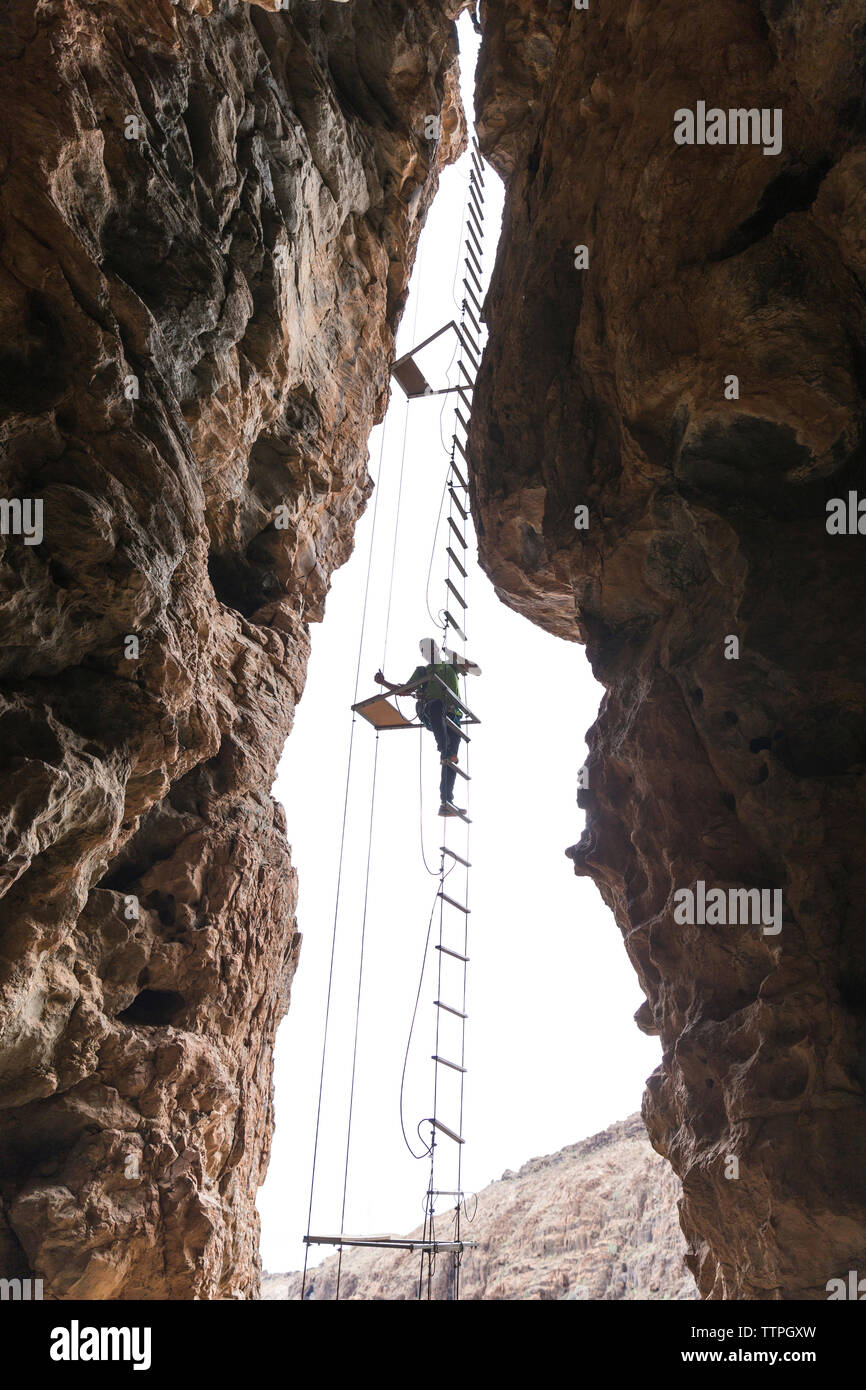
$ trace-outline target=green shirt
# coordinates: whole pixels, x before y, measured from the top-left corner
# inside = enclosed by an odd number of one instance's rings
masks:
[[[417,667],[410,678],[410,683],[423,677],[435,673],[459,699],[460,694],[458,676],[454,667],[449,663],[437,663],[432,665],[422,665]],[[415,691],[416,698],[426,701],[439,700],[443,699],[444,695],[440,685],[434,680],[429,680]]]

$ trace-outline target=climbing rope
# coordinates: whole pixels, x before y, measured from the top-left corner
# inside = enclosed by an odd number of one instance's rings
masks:
[[[309,1202],[307,1220],[307,1237],[310,1233],[317,1167],[328,1036],[333,985],[337,935],[342,884],[354,740],[357,717],[353,710],[348,750],[334,910],[318,1092]],[[379,503],[384,464],[384,448],[387,425],[387,416],[382,427],[369,551],[365,583],[355,676],[353,704],[357,703],[359,690],[362,655],[366,623]],[[305,1251],[301,1290],[301,1299],[305,1298],[309,1251],[309,1245],[305,1245]]]
[[[340,1232],[344,1231],[348,1185],[352,1122],[353,1117],[363,975],[369,896],[370,870],[371,866],[379,747],[379,736],[378,731],[376,737],[372,782],[367,854],[361,934],[353,1045],[352,1064],[341,1213]],[[336,1291],[336,1298],[339,1302],[343,1248],[341,1244],[339,1251]]]
[[[404,1111],[404,1096],[406,1075],[410,1051],[427,964],[433,921],[439,895],[438,886],[429,915],[418,985],[404,1056],[400,1092],[400,1124],[405,1145],[414,1159],[422,1159],[430,1152],[429,1146],[425,1145],[420,1155],[415,1152],[406,1134]]]
[[[448,848],[449,823],[445,818],[438,871],[428,864],[423,835],[423,776],[419,744],[420,851],[424,867],[436,881],[436,893],[428,920],[417,988],[403,1061],[399,1102],[400,1126],[408,1150],[418,1160],[429,1159],[418,1297],[432,1297],[436,1255],[436,1197],[450,1195],[456,1197],[454,1217],[455,1240],[445,1247],[452,1249],[452,1278],[448,1289],[459,1297],[461,1231],[463,1126],[465,1086],[469,859],[468,857],[468,815],[459,813],[466,823],[466,840],[463,855]],[[339,1231],[338,1237],[311,1237],[353,759],[355,726],[384,464],[385,429],[383,428],[359,639],[349,742],[320,1070],[301,1297],[305,1298],[310,1243],[335,1243],[339,1247],[335,1297],[340,1300],[376,815],[376,786],[379,765],[379,727],[373,757]],[[444,641],[459,643],[465,659],[466,636],[461,623],[465,624],[468,569],[464,559],[467,549],[468,485],[456,461],[457,452],[466,457],[465,444],[461,443],[458,429],[468,430],[468,422],[456,407],[450,449],[445,445],[449,463],[443,484],[426,581],[425,601],[430,619],[442,631]],[[464,252],[464,288],[459,327],[452,321],[446,329],[456,329],[456,344],[446,370],[448,385],[441,393],[455,392],[469,414],[480,347],[469,331],[469,322],[481,333],[469,307],[468,295],[480,307],[469,282],[473,279],[480,294],[480,233],[483,183],[477,141],[474,141],[460,229]],[[417,1134],[422,1149],[416,1151],[406,1132],[404,1107],[407,1070],[429,958],[433,924],[439,903],[437,980],[432,1114],[418,1122]],[[383,670],[387,659],[400,530],[409,425],[409,391],[402,435],[381,666]],[[445,567],[445,602],[436,619],[430,611],[430,586],[447,494],[449,531]],[[457,1188],[449,1193],[436,1191],[437,1131],[443,1131],[457,1142]],[[459,1072],[458,1128],[456,1133],[439,1119],[440,1104],[439,1066]],[[463,963],[460,1009],[443,1001],[446,956]],[[441,1056],[443,1012],[460,1018],[459,1063]],[[445,903],[464,914],[462,949],[447,944]],[[445,885],[459,864],[464,867],[464,904],[445,894]],[[421,259],[419,254],[419,287],[415,304],[413,339],[417,341],[418,314],[421,300]],[[465,676],[462,688],[464,717],[476,723],[465,705]],[[423,1126],[431,1125],[428,1142],[421,1133]],[[457,382],[451,383],[451,372],[456,360]],[[441,440],[445,404],[438,420]],[[446,650],[458,656],[456,643]],[[465,729],[460,736],[469,748]],[[465,779],[469,781],[467,751]],[[460,623],[451,611],[455,607]]]

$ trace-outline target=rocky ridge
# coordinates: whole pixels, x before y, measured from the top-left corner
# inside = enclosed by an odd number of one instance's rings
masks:
[[[483,1189],[467,1206],[473,1222],[463,1224],[463,1235],[477,1246],[465,1252],[460,1275],[460,1300],[493,1301],[675,1300],[697,1298],[694,1281],[683,1266],[685,1248],[677,1217],[679,1183],[665,1163],[652,1152],[639,1114],[554,1154],[532,1160]],[[356,1249],[343,1251],[340,1300],[407,1301],[417,1298],[420,1260],[416,1254]],[[308,1273],[306,1298],[332,1301],[336,1295],[337,1257],[333,1255]],[[299,1299],[301,1292],[301,1275],[263,1275],[263,1299]],[[443,1255],[436,1266],[431,1293],[436,1300],[454,1298],[452,1259]],[[453,1213],[442,1216],[437,1229],[450,1239]]]

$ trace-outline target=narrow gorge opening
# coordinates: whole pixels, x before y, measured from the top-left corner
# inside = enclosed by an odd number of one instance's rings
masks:
[[[659,1062],[659,1045],[633,1026],[640,993],[608,910],[588,881],[575,879],[563,851],[579,837],[578,772],[585,759],[584,733],[595,718],[601,693],[582,648],[549,635],[500,603],[471,545],[468,649],[483,671],[467,692],[482,721],[471,751],[472,903],[464,1187],[470,1194],[539,1155],[552,1155],[638,1110],[645,1078]],[[324,623],[313,630],[308,679],[273,793],[284,802],[299,884],[298,921],[304,940],[289,1013],[281,1028],[275,1056],[276,1125],[269,1174],[261,1195],[263,1267],[273,1275],[302,1267],[319,1061],[317,1052],[326,993],[352,690],[373,516],[373,499],[356,530],[355,553],[333,579]],[[416,991],[430,894],[426,867],[439,857],[436,808],[438,769],[431,736],[408,732],[381,739],[347,1207],[344,1230],[410,1232],[420,1224],[426,1172],[406,1151],[400,1132],[401,1069]],[[416,663],[419,638],[435,630],[443,520],[438,521],[453,415],[452,397],[408,401],[394,382],[388,416],[370,440],[371,471],[378,481],[377,546],[362,659],[361,695],[372,693],[388,624],[386,676],[405,680]],[[355,735],[349,824],[312,1229],[339,1227],[366,857],[374,732],[364,725]],[[445,173],[425,227],[397,344],[397,358],[460,313],[462,234],[471,161],[469,153]],[[431,1042],[427,1035],[433,982],[427,973],[406,1083],[407,1116],[427,1115]],[[485,287],[494,263],[503,200],[502,184],[488,167],[485,185]],[[463,105],[471,111],[478,40],[465,14],[460,21]],[[458,381],[449,343],[432,347],[422,360],[432,382]],[[310,1253],[310,1268],[331,1253],[325,1248]],[[297,788],[303,787],[304,815],[297,814]],[[396,584],[388,611],[392,559]]]
[[[703,1335],[734,1338],[725,1361],[817,1359],[773,1340],[815,1335],[714,1305],[804,1300],[812,1306],[866,1299],[866,952],[863,947],[864,655],[866,163],[862,119],[866,37],[860,0],[611,5],[604,0],[6,0],[0,15],[0,408],[0,1300],[45,1305],[52,1361],[135,1359],[132,1335],[186,1322],[185,1302],[210,1305],[218,1333],[178,1344],[200,1380],[210,1354],[264,1343],[258,1191],[271,1270],[300,1265],[316,1082],[337,849],[346,848],[315,1220],[365,1231],[418,1229],[423,1177],[399,1145],[406,1119],[467,1148],[455,1183],[491,1215],[469,1298],[596,1302],[588,1321],[595,1347],[631,1349],[640,1374],[662,1318],[677,1365]],[[465,698],[481,719],[471,757],[472,892],[446,905],[471,925],[471,956],[435,939],[442,971],[469,968],[464,998],[417,982],[427,903],[446,908],[445,858],[459,865],[452,744],[472,723],[450,684],[426,732],[376,694],[391,726],[376,743],[362,698],[408,677],[466,571],[472,582]],[[450,319],[467,106],[476,110],[472,203],[484,160],[505,188],[501,240],[483,313],[490,339],[460,386],[472,401],[443,492],[448,434],[411,348],[442,327],[471,351]],[[340,822],[350,703],[360,708],[345,842]],[[460,1123],[427,1103],[431,1061],[460,1104]],[[356,690],[344,675],[355,668],[366,548],[375,558]],[[466,263],[492,260],[478,208],[466,218]],[[466,58],[481,33],[476,94],[460,89],[457,21]],[[272,1057],[300,959],[294,1006],[280,1041],[275,1145]],[[441,1057],[431,1014],[468,1031]],[[640,1290],[653,1305],[648,1333],[622,1305]],[[343,1100],[355,1077],[347,1203]],[[399,1106],[412,997],[421,1011]],[[431,551],[442,496],[453,545]],[[364,989],[357,992],[358,917],[367,926]],[[467,498],[485,579],[468,563]],[[374,440],[394,375],[406,390]],[[451,1265],[434,1296],[463,1297]],[[428,372],[448,375],[442,337]]]

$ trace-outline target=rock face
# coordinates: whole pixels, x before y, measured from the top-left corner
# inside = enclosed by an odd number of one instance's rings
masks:
[[[279,14],[245,4],[158,0],[9,0],[3,17],[0,401],[3,453],[0,571],[0,838],[0,1007],[2,1018],[0,1273],[38,1275],[52,1299],[254,1297],[258,1280],[256,1189],[265,1175],[272,1122],[271,1050],[298,956],[294,883],[282,810],[268,795],[305,677],[309,621],[319,621],[332,570],[346,560],[367,495],[366,438],[385,408],[389,359],[420,229],[442,166],[463,147],[453,22],[466,0],[356,0],[350,5],[289,0]],[[441,138],[430,141],[426,117],[441,118]]]
[[[554,633],[583,642],[606,695],[590,737],[586,833],[570,853],[578,873],[591,875],[614,912],[647,998],[637,1024],[661,1035],[664,1061],[648,1083],[644,1111],[652,1142],[682,1178],[690,1264],[704,1297],[814,1299],[866,1259],[866,886],[861,851],[866,827],[863,536],[828,534],[826,505],[863,482],[866,148],[863,5],[815,0],[732,0],[692,9],[673,2],[576,10],[563,0],[482,0],[483,53],[478,90],[481,145],[508,182],[503,238],[486,312],[491,334],[472,415],[473,501],[483,563],[505,601]],[[698,104],[782,112],[782,153],[766,155],[760,145],[676,145],[673,113]],[[675,894],[696,886],[781,890],[781,931],[767,934],[760,923],[689,925],[674,920]]]
[[[676,1209],[681,1186],[666,1164],[652,1152],[640,1116],[636,1115],[556,1154],[532,1160],[479,1192],[473,1222],[463,1224],[465,1239],[477,1242],[477,1249],[465,1251],[460,1278],[460,1300],[660,1300],[697,1298],[694,1282],[684,1267],[685,1248]],[[420,1256],[349,1248],[343,1252],[340,1299],[409,1301],[418,1296]],[[337,1256],[330,1257],[308,1274],[306,1298],[328,1301],[336,1297]],[[301,1275],[263,1275],[263,1299],[298,1299],[301,1291]],[[454,1298],[451,1258],[443,1255],[434,1274],[431,1296],[440,1299]],[[444,1240],[451,1237],[453,1212],[436,1224]]]

